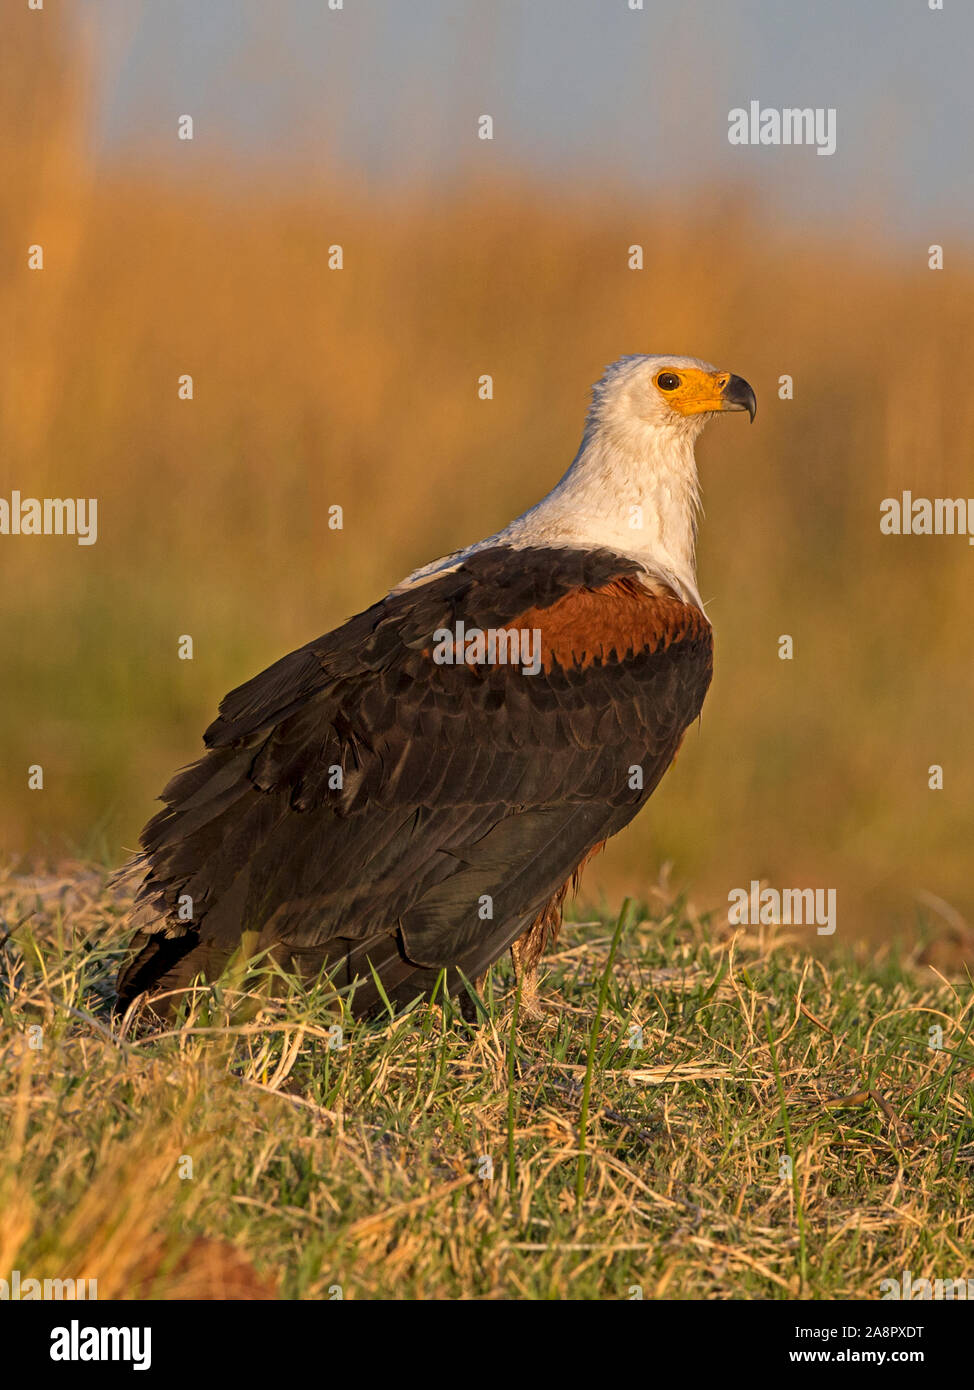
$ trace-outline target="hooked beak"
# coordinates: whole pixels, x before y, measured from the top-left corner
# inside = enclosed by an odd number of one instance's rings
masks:
[[[741,377],[731,374],[723,374],[717,379],[720,392],[718,409],[725,411],[741,411],[746,410],[752,423],[756,412],[756,399],[754,391],[748,382]]]

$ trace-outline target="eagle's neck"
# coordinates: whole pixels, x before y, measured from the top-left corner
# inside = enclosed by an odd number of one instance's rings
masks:
[[[636,559],[649,578],[661,578],[682,596],[702,607],[697,590],[695,559],[696,521],[700,503],[692,433],[664,430],[641,432],[637,439],[613,437],[604,429],[587,430],[576,458],[555,488],[542,500],[482,545],[503,543],[516,546],[565,545],[608,548]]]

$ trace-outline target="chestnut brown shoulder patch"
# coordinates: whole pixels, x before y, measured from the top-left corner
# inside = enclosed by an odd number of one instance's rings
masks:
[[[556,663],[562,668],[585,669],[593,663],[621,662],[643,653],[665,650],[677,641],[711,639],[711,626],[701,610],[673,596],[655,595],[633,576],[621,576],[595,588],[582,587],[571,591],[546,608],[531,607],[512,620],[512,628],[538,630],[541,635],[541,661],[546,672]]]

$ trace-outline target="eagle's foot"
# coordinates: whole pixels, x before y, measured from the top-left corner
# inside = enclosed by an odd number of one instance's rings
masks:
[[[520,997],[518,1007],[519,1020],[539,1022],[545,1017],[547,1007],[540,998],[536,971],[532,971],[521,976],[520,985]]]

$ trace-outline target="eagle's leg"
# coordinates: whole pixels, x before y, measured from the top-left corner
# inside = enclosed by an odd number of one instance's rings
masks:
[[[520,989],[519,1015],[532,1020],[539,1019],[543,1013],[538,990],[538,961],[540,953],[536,948],[532,938],[534,931],[534,926],[511,945],[511,956],[516,982]]]
[[[461,1015],[465,1022],[472,1023],[478,1023],[478,1011],[476,1002],[472,995],[466,988],[460,992],[459,1001]],[[488,971],[473,980],[473,988],[482,1000]]]
[[[570,885],[576,883],[581,864],[573,876],[562,885],[543,906],[529,927],[511,946],[511,955],[516,981],[520,988],[520,1012],[523,1017],[538,1020],[549,1006],[541,1003],[538,986],[538,966],[545,949],[556,941],[561,927],[563,902]]]

